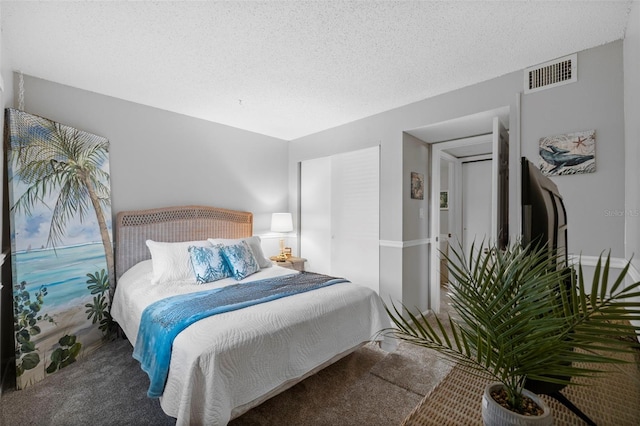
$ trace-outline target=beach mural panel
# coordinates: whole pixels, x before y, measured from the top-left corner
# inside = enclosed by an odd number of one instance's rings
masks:
[[[596,168],[595,159],[595,130],[578,132],[545,137],[539,139],[539,148],[540,160],[539,167],[543,174],[550,176],[578,174],[595,172]]]
[[[109,144],[107,139],[16,109],[7,109],[5,117],[8,128],[5,136],[10,210],[15,337],[16,379],[18,389],[24,388],[92,353],[110,336],[112,324],[109,312],[110,298],[110,279],[114,276],[108,152]]]

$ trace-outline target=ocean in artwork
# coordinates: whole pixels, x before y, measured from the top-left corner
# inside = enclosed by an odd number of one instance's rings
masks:
[[[44,309],[48,308],[54,310],[77,305],[91,296],[87,285],[88,275],[106,269],[106,264],[103,245],[99,243],[90,243],[66,247],[27,250],[15,253],[15,265],[18,272],[16,282],[26,281],[26,290],[33,294],[45,285],[48,294],[44,298]]]

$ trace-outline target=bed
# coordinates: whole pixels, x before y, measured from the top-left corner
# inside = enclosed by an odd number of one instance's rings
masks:
[[[348,282],[338,282],[332,285],[207,317],[186,327],[173,341],[168,372],[159,403],[166,414],[176,418],[178,425],[193,424],[222,425],[350,353],[369,341],[382,341],[379,331],[390,326],[380,298],[369,288]],[[116,232],[116,284],[111,313],[132,345],[136,346],[143,310],[153,303],[176,294],[189,295],[208,289],[226,288],[235,284],[251,284],[272,277],[287,279],[298,272],[272,265],[267,259],[257,259],[262,253],[253,253],[261,267],[259,271],[239,281],[233,278],[227,278],[204,284],[196,284],[194,279],[185,279],[180,274],[158,281],[158,274],[171,260],[159,255],[155,246],[147,246],[147,240],[173,248],[210,239],[238,239],[255,243],[252,213],[202,206],[187,206],[149,210],[121,212],[117,215]],[[152,258],[150,249],[155,250]]]

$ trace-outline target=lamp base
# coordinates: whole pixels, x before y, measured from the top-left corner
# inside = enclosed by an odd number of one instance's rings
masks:
[[[280,248],[280,252],[277,256],[277,262],[283,262],[287,260],[287,255],[286,257],[285,250],[284,239],[280,239],[279,244]]]

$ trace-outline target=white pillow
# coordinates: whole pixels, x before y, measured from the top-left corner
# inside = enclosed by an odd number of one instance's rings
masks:
[[[208,239],[209,243],[212,245],[220,244],[225,245],[230,245],[238,243],[240,241],[245,241],[249,246],[260,268],[265,268],[270,267],[273,265],[270,259],[266,258],[263,252],[261,245],[261,240],[259,236],[252,236],[247,238],[237,239]]]
[[[146,244],[151,254],[153,267],[152,284],[158,284],[173,281],[182,281],[186,280],[195,282],[195,277],[188,250],[189,246],[206,247],[212,246],[207,240],[169,243],[165,242],[158,242],[151,240],[147,240]]]

